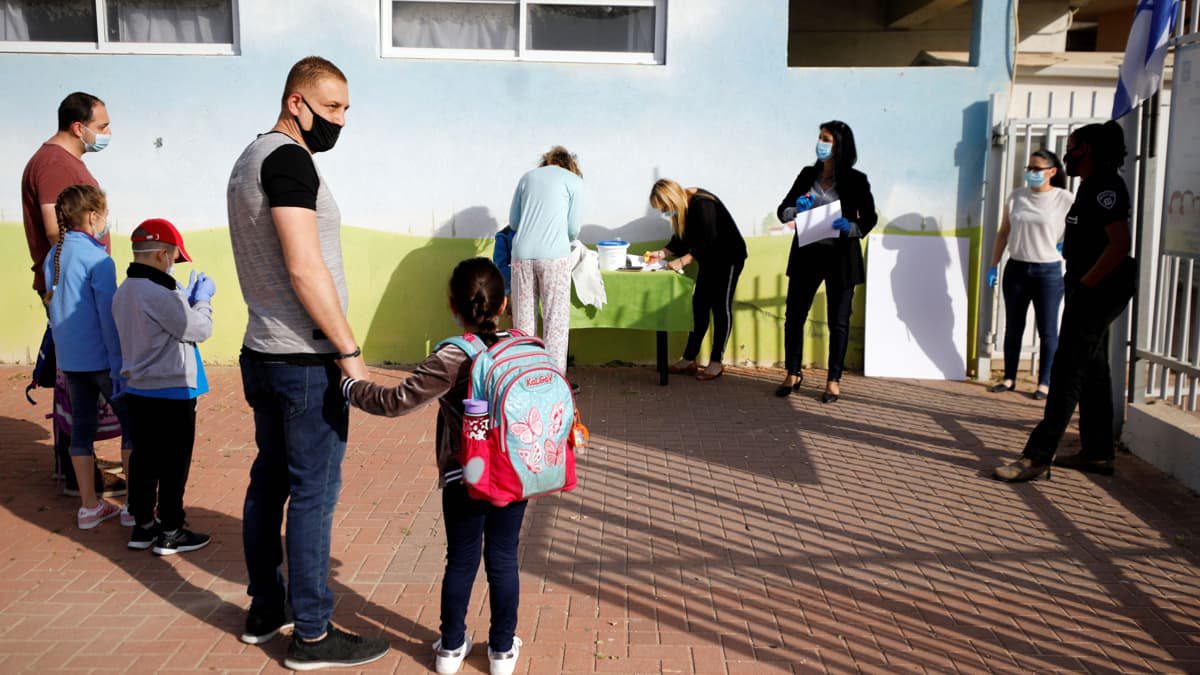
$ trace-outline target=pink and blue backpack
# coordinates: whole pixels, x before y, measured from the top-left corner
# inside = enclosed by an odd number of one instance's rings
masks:
[[[514,330],[509,338],[503,338],[489,347],[476,335],[470,334],[441,341],[437,348],[450,345],[463,350],[472,361],[468,398],[488,401],[488,412],[486,430],[465,417],[460,462],[463,468],[463,479],[471,496],[501,507],[514,502],[574,489],[576,485],[575,454],[577,411],[571,387],[539,339]]]

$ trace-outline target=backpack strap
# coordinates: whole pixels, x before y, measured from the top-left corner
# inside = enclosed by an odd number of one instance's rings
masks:
[[[454,346],[461,350],[472,360],[482,351],[487,349],[483,342],[478,336],[469,333],[461,336],[457,336],[444,339],[436,345],[434,351],[438,351],[445,346]]]

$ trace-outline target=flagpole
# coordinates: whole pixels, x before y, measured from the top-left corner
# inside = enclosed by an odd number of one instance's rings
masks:
[[[1139,104],[1141,115],[1137,169],[1136,200],[1137,208],[1133,230],[1134,258],[1141,264],[1143,249],[1143,236],[1145,223],[1146,199],[1147,165],[1157,156],[1157,147],[1159,92],[1155,91],[1151,97]],[[1135,403],[1137,390],[1141,384],[1137,369],[1139,359],[1137,353],[1139,346],[1139,318],[1141,289],[1133,294],[1129,315],[1131,323],[1128,354],[1127,391],[1127,403]]]

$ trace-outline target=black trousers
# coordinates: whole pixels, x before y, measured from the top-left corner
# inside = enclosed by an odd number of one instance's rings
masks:
[[[785,366],[789,374],[800,374],[802,370],[803,351],[805,324],[818,289],[824,281],[827,295],[827,320],[830,336],[827,380],[840,382],[849,339],[850,318],[855,287],[829,283],[823,271],[816,269],[809,269],[790,276],[788,285],[784,332]]]
[[[1059,342],[1051,374],[1052,384],[1043,417],[1028,439],[1023,455],[1041,465],[1051,461],[1077,407],[1080,413],[1081,454],[1090,460],[1108,460],[1114,456],[1114,410],[1108,349],[1110,324],[1123,312],[1136,287],[1136,266],[1131,258],[1127,260],[1093,289],[1077,285],[1069,286],[1061,324]]]
[[[713,330],[711,361],[721,362],[732,330],[732,315],[733,299],[737,283],[744,266],[744,260],[733,264],[701,263],[693,296],[693,329],[689,336],[683,357],[688,360],[695,360],[699,354],[702,341],[709,328],[711,313]]]
[[[131,455],[128,481],[129,509],[139,526],[154,521],[155,506],[164,531],[183,527],[185,516],[183,501],[194,446],[196,419],[196,401],[153,398],[127,394],[133,450]]]

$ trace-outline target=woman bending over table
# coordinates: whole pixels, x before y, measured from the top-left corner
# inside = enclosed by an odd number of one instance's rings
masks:
[[[747,257],[746,245],[736,224],[723,203],[712,193],[697,187],[684,188],[671,179],[660,179],[654,185],[649,199],[651,207],[661,212],[671,222],[673,235],[666,248],[646,254],[653,262],[670,258],[667,266],[675,272],[694,261],[700,265],[693,296],[693,326],[682,358],[668,369],[677,374],[695,374],[698,380],[714,380],[723,373],[723,357],[732,329],[732,305],[737,282]],[[709,328],[711,313],[714,330],[710,360],[702,372],[696,364],[702,341]]]

